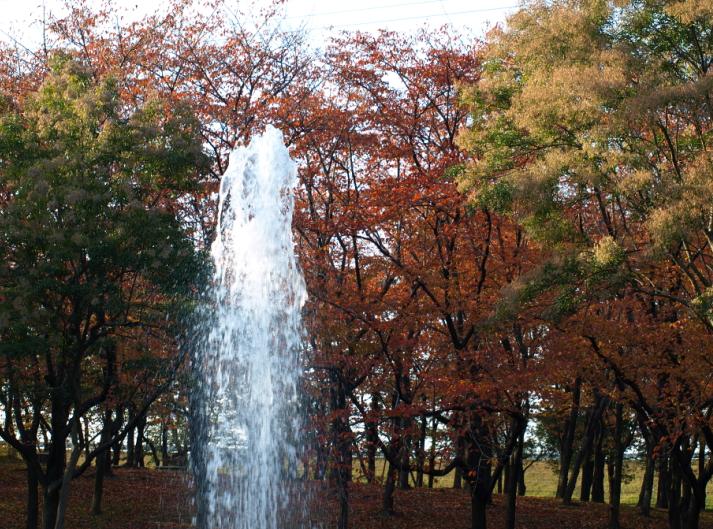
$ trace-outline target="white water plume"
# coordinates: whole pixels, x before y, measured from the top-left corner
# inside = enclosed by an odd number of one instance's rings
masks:
[[[215,268],[209,299],[210,307],[202,318],[203,334],[195,362],[201,385],[194,400],[195,428],[193,453],[195,476],[198,493],[198,524],[201,529],[277,529],[297,526],[285,520],[301,506],[289,504],[293,496],[292,484],[297,483],[299,429],[298,384],[301,370],[299,356],[302,338],[301,310],[306,298],[305,284],[296,259],[291,227],[294,203],[293,188],[297,181],[295,164],[290,158],[278,129],[269,126],[263,134],[254,138],[248,146],[234,149],[220,186],[218,226],[211,253]]]

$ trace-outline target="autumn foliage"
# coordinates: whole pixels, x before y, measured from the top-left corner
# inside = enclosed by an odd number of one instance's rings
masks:
[[[99,9],[72,5],[67,17],[46,20],[45,48],[32,51],[8,44],[0,49],[0,111],[25,117],[40,93],[54,110],[69,101],[114,101],[118,126],[137,126],[134,148],[107,167],[129,163],[146,138],[143,208],[161,210],[195,253],[181,295],[159,287],[170,255],[150,247],[157,264],[117,270],[116,290],[130,302],[101,329],[107,346],[81,357],[84,399],[66,403],[62,444],[71,437],[86,453],[85,463],[62,459],[49,478],[38,464],[57,433],[53,425],[51,362],[31,339],[37,323],[17,326],[18,314],[39,296],[18,304],[22,285],[12,264],[3,265],[0,306],[0,380],[1,437],[17,448],[28,466],[29,491],[41,484],[48,498],[60,504],[60,489],[95,467],[94,512],[100,515],[103,477],[118,465],[143,466],[148,452],[157,466],[184,466],[190,447],[190,338],[177,340],[198,294],[201,257],[213,237],[216,189],[231,150],[270,122],[282,130],[300,170],[293,230],[310,297],[304,312],[308,335],[304,353],[304,409],[308,417],[302,475],[331,498],[337,528],[361,527],[365,508],[379,511],[392,528],[411,501],[435,502],[429,511],[457,512],[457,526],[485,529],[496,490],[497,523],[513,528],[529,462],[546,458],[558,468],[557,496],[563,503],[588,502],[581,512],[605,512],[594,503],[608,502],[608,525],[615,529],[632,519],[619,508],[625,459],[636,459],[645,468],[638,508],[647,517],[654,505],[665,510],[670,529],[698,528],[713,467],[711,364],[713,254],[711,224],[711,11],[704,2],[586,0],[529,3],[481,42],[447,27],[414,35],[342,33],[313,50],[300,32],[279,29],[280,3],[260,13],[233,11],[227,3],[175,1],[165,11],[131,23],[116,23],[109,4]],[[0,201],[4,209],[17,204],[16,179],[25,169],[10,162],[21,141],[8,117],[0,135]],[[467,492],[437,496],[410,489],[431,487],[444,474]],[[59,304],[46,336],[61,336],[73,304]],[[82,99],[72,90],[48,90],[71,71],[81,72]],[[8,264],[15,258],[14,246],[1,249]],[[54,529],[54,517],[45,513],[45,529]],[[56,74],[58,56],[68,70]],[[88,314],[87,327],[97,324],[97,315]],[[28,529],[40,522],[30,511]]]

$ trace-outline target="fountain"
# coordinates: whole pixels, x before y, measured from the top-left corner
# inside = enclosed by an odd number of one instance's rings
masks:
[[[295,255],[291,227],[296,167],[283,143],[282,133],[268,126],[263,135],[253,138],[249,145],[233,150],[220,186],[217,230],[211,252],[215,270],[201,324],[199,344],[194,364],[200,383],[193,398],[194,424],[192,459],[197,492],[197,524],[200,529],[276,529],[297,527],[296,522],[285,520],[299,509],[294,500],[296,494],[300,424],[298,389],[300,370],[299,353],[302,341],[301,308],[306,298],[305,286]]]

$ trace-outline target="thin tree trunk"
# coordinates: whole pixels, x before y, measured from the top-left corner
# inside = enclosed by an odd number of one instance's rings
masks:
[[[89,458],[90,450],[90,445],[89,441],[90,437],[89,430],[89,418],[85,417],[83,420],[83,425],[84,431],[83,436],[84,440],[83,444],[84,444],[85,457]]]
[[[436,453],[437,427],[438,425],[435,415],[432,419],[431,426],[431,444],[429,450],[429,467],[432,472],[435,469]],[[428,478],[428,488],[433,488],[434,484],[434,477],[433,473],[429,473]]]
[[[378,423],[377,419],[379,411],[379,395],[376,393],[372,393],[370,406],[373,416],[368,419],[365,424],[366,428],[367,454],[367,479],[369,483],[373,483],[376,478],[376,459],[378,440]]]
[[[668,509],[668,503],[671,473],[668,454],[661,454],[658,459],[658,476],[657,491],[656,508],[663,509]]]
[[[520,473],[522,470],[522,461],[524,445],[524,431],[516,445],[512,458],[511,468],[507,488],[507,492],[506,529],[514,529],[516,518],[516,506],[518,491],[518,485],[520,478]]]
[[[147,437],[145,437],[145,442],[149,447],[155,468],[160,468],[161,462],[158,451],[154,443]],[[287,469],[288,475],[294,476],[294,469]]]
[[[39,500],[38,485],[39,485],[37,472],[33,465],[29,464],[27,466],[27,485],[28,489],[27,496],[26,523],[26,529],[37,529],[39,521]]]
[[[468,485],[471,494],[472,522],[472,529],[486,529],[486,507],[492,497],[493,480],[491,463],[494,457],[494,451],[491,444],[491,433],[478,414],[473,414],[470,418],[470,424],[468,436],[468,443],[465,450]]]
[[[165,467],[168,463],[169,456],[168,451],[168,431],[165,423],[162,423],[161,432],[161,466]]]
[[[126,459],[126,466],[131,468],[136,465],[136,461],[134,437],[136,429],[137,428],[133,427],[128,431],[126,440],[127,444]],[[131,411],[129,415],[129,420],[132,421],[132,416]]]
[[[401,423],[401,439],[400,462],[400,467],[398,470],[398,485],[401,490],[407,490],[410,488],[409,479],[409,474],[411,438],[409,433],[411,425],[411,421],[402,418]]]
[[[589,456],[583,466],[582,473],[580,496],[580,501],[585,502],[590,501],[592,485],[594,469],[594,461],[592,455]]]
[[[706,470],[706,443],[704,435],[701,435],[699,443],[698,462],[698,474],[699,478],[705,474]],[[700,510],[705,512],[706,498],[706,488],[704,485],[701,489],[702,501],[700,504]]]
[[[518,473],[519,477],[518,482],[518,496],[525,496],[527,489],[525,479],[525,469],[524,465],[521,460],[521,465]]]
[[[352,444],[352,437],[347,417],[340,413],[332,420],[333,445],[335,449],[335,459],[332,474],[336,479],[337,491],[339,506],[338,529],[348,529],[349,517],[349,484],[352,472],[351,448]],[[341,412],[347,409],[347,392],[340,378],[335,375],[332,381],[331,401],[332,411]]]
[[[107,453],[99,453],[96,459],[96,467],[91,512],[95,515],[101,514],[101,506],[102,500],[104,479],[108,464]],[[100,438],[100,445],[108,442],[112,434],[112,414],[111,410],[105,410],[102,432]]]
[[[349,521],[349,486],[345,474],[345,469],[339,469],[338,474],[340,475],[338,488],[339,506],[340,506],[338,524],[338,529],[348,529]]]
[[[653,443],[650,439],[646,438],[646,455],[645,470],[642,482],[637,506],[642,516],[648,517],[650,514],[651,503],[653,491],[655,465],[655,461],[653,457]]]
[[[681,479],[679,471],[671,458],[669,461],[670,477],[668,485],[668,516],[670,529],[683,529],[682,525],[681,506]]]
[[[606,460],[606,455],[603,448],[603,444],[605,435],[605,431],[601,422],[600,421],[594,455],[594,464],[592,480],[591,502],[604,503],[605,498],[604,487],[604,479]]]
[[[462,489],[462,472],[460,468],[456,468],[454,472],[454,476],[453,487],[455,489]]]
[[[471,529],[487,529],[487,518],[486,514],[487,504],[487,499],[483,497],[476,492],[476,487],[472,487],[471,494]]]
[[[581,466],[584,460],[588,458],[591,451],[596,432],[596,428],[607,405],[608,401],[605,397],[597,396],[595,403],[586,426],[581,447],[574,462],[563,498],[564,503],[570,503],[576,484]]]
[[[462,470],[460,466],[455,467],[454,475],[453,488],[456,489],[462,489]],[[464,454],[464,450],[462,437],[458,435],[458,439],[456,441],[456,450],[458,458],[463,458]]]
[[[123,445],[123,439],[120,439],[113,445],[111,453],[111,458],[112,466],[118,466],[120,463],[121,453]]]
[[[394,505],[393,496],[395,488],[395,479],[394,477],[395,471],[390,463],[384,463],[388,465],[382,500],[382,510],[384,514],[391,515],[394,511]]]
[[[60,487],[55,485],[62,482],[65,474],[66,456],[66,437],[57,432],[63,432],[67,422],[67,415],[65,411],[65,404],[62,394],[58,390],[51,399],[51,429],[55,432],[48,446],[46,470],[43,485],[43,529],[55,529],[60,502]],[[75,421],[75,431],[78,426]]]
[[[135,466],[141,468],[145,467],[144,457],[145,453],[144,450],[145,434],[145,430],[147,419],[145,413],[137,423],[137,432],[135,444],[134,448],[135,452]]]
[[[10,436],[14,435],[13,422],[13,414],[11,410],[6,410],[4,420],[4,429]],[[7,443],[7,455],[8,459],[14,460],[18,458],[18,452],[14,447]]]
[[[426,453],[425,452],[425,447],[427,432],[427,417],[422,415],[420,423],[419,441],[418,446],[417,465],[416,487],[424,487],[424,470]]]
[[[79,441],[79,421],[74,421],[74,430],[72,436],[73,448],[71,453],[69,462],[63,476],[60,491],[55,522],[54,529],[64,529],[64,522],[68,503],[72,477],[82,451],[82,447]]]
[[[556,493],[556,497],[563,498],[567,489],[570,467],[572,456],[581,396],[581,378],[577,377],[574,382],[572,393],[572,402],[569,416],[565,424],[565,431],[560,444],[560,460],[558,482]]]
[[[610,488],[609,523],[609,529],[620,529],[620,512],[621,490],[623,471],[623,457],[625,448],[623,438],[624,421],[623,412],[623,404],[617,402],[615,406],[614,452],[614,456],[612,462],[613,472],[611,473]]]

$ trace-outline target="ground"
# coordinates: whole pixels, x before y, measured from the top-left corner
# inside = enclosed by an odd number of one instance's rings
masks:
[[[190,503],[187,499],[188,482],[185,473],[171,471],[120,469],[115,470],[115,476],[105,480],[104,513],[100,516],[94,516],[89,513],[94,483],[94,473],[92,468],[72,483],[66,529],[182,529],[191,527]],[[0,529],[24,529],[26,488],[25,473],[22,463],[0,462]]]
[[[67,525],[67,529],[186,529],[190,527],[191,509],[186,474],[174,471],[123,469],[115,470],[115,477],[106,481],[104,514],[98,517],[89,514],[93,482],[93,471],[73,482]],[[468,529],[469,506],[467,493],[447,488],[419,489],[396,492],[396,515],[387,517],[379,514],[381,491],[379,487],[354,484],[351,491],[351,529]],[[517,528],[522,529],[606,529],[607,505],[576,504],[567,508],[555,499],[527,497],[519,499]],[[0,461],[0,529],[24,529],[25,472],[22,463]],[[632,507],[623,507],[623,529],[666,529],[666,512],[654,510],[651,518],[641,518]],[[314,490],[315,501],[320,504],[321,521],[326,529],[333,527],[336,505],[329,490],[320,485]],[[496,495],[493,506],[489,510],[490,527],[501,528],[504,522],[503,496]],[[700,529],[713,529],[713,513],[706,512]]]

